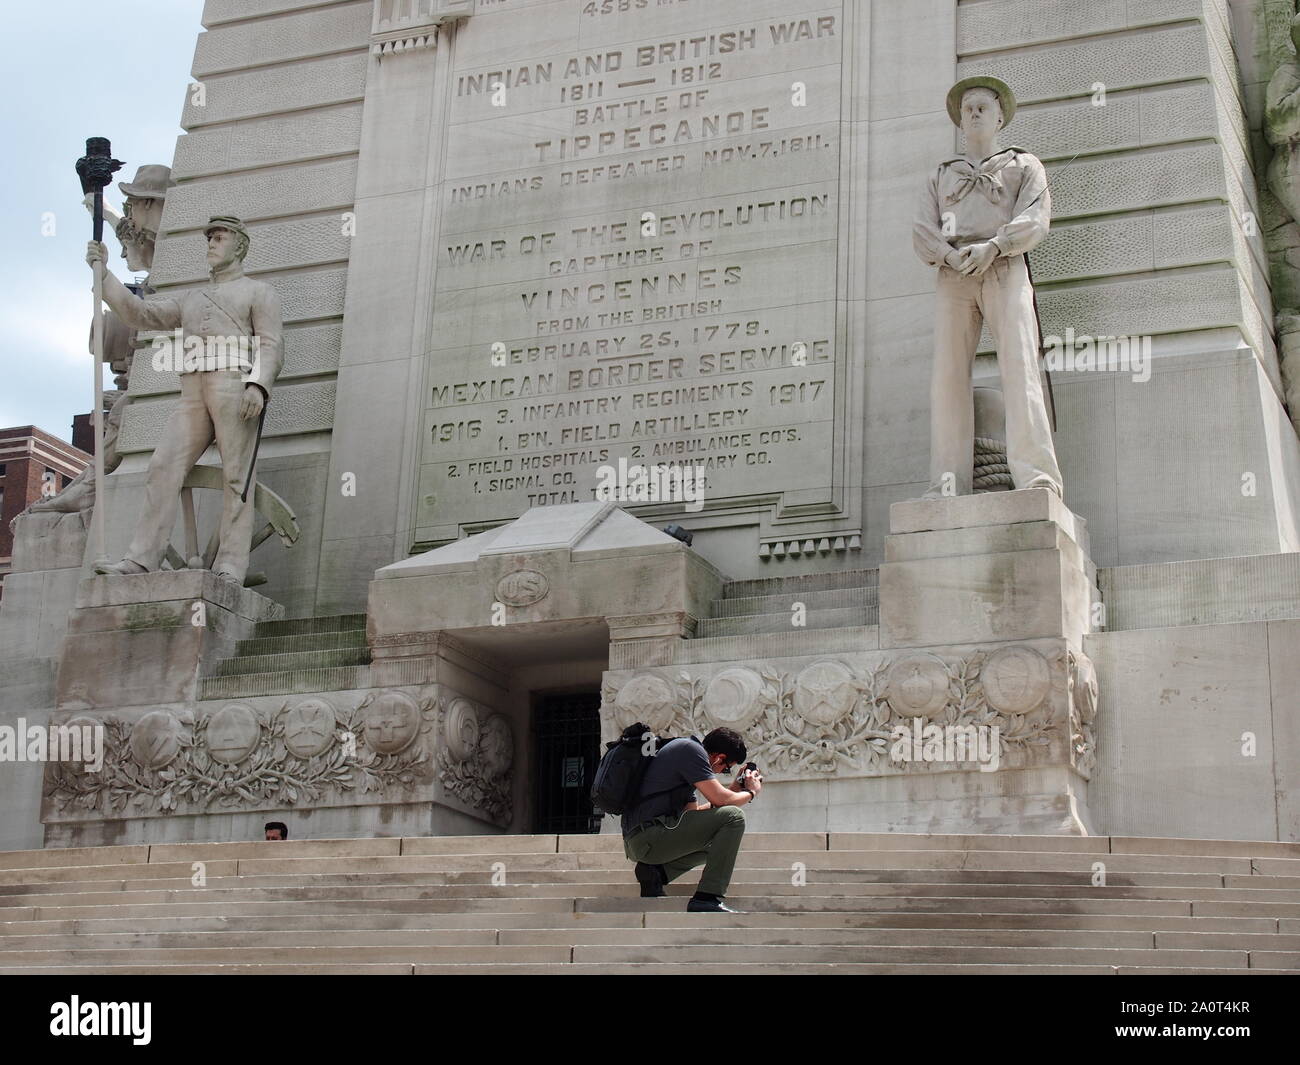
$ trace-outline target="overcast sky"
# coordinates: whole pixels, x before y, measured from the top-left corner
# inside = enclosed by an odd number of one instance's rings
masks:
[[[32,424],[68,441],[73,415],[92,410],[94,385],[87,338],[91,319],[91,273],[83,258],[91,227],[74,167],[88,136],[108,136],[115,157],[126,163],[105,195],[120,210],[122,198],[115,181],[130,181],[138,164],[172,162],[196,39],[201,30],[202,0],[67,0],[56,4],[4,4],[5,48],[0,64],[2,150],[7,161],[0,221],[6,254],[0,258],[0,428]],[[106,226],[111,268],[123,280],[132,280],[115,238]],[[42,235],[44,213],[53,212],[54,236]]]

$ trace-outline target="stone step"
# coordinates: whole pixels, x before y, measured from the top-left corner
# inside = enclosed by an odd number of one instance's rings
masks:
[[[868,946],[739,944],[727,948],[728,959],[738,968],[749,960],[769,962],[880,962],[891,961],[939,964],[982,963],[1015,963],[1134,965],[1185,967],[1249,968],[1248,952],[1244,950],[1178,950],[1146,948],[999,946],[928,946],[886,945]],[[582,944],[571,947],[573,962],[703,962],[717,959],[717,946],[676,944],[616,945]],[[556,949],[542,947],[512,949]],[[442,948],[468,950],[476,948]]]
[[[828,629],[814,629],[802,628],[740,636],[697,637],[683,642],[676,654],[673,664],[680,665],[827,654],[879,649],[879,629],[877,624]]]
[[[694,928],[694,914],[635,911],[604,913],[521,913],[483,912],[428,914],[365,912],[350,914],[298,913],[283,915],[79,919],[57,921],[25,919],[0,921],[0,936],[229,931],[398,930],[481,929]],[[904,929],[909,928],[1063,929],[1067,930],[1271,934],[1300,934],[1300,927],[1288,933],[1287,922],[1271,918],[1224,918],[1177,916],[1125,916],[1064,913],[1025,914],[1019,913],[776,913],[719,915],[710,923],[720,928],[772,930],[862,928]]]
[[[346,614],[276,620],[256,623],[255,638],[267,638],[346,630],[366,630],[366,614]]]
[[[363,646],[310,650],[264,655],[237,655],[221,662],[210,676],[221,677],[243,674],[255,674],[289,671],[328,669],[338,667],[365,665],[371,662],[370,648]]]
[[[100,966],[134,964],[337,963],[548,963],[667,963],[717,962],[719,943],[612,943],[608,944],[380,945],[341,945],[159,948],[149,947],[42,949],[2,952],[0,960],[5,966],[58,965]],[[1247,969],[1254,957],[1266,968],[1290,967],[1289,953],[1232,949],[1168,949],[1149,947],[1002,946],[927,944],[807,944],[779,945],[740,943],[722,947],[735,967],[749,962],[858,963],[901,962],[939,964],[1086,964]]]
[[[637,884],[529,884],[492,888],[482,885],[416,886],[300,887],[93,892],[32,897],[33,919],[116,916],[110,909],[145,906],[158,907],[156,915],[209,914],[222,905],[235,915],[235,907],[303,905],[343,908],[335,912],[354,912],[372,904],[388,911],[456,911],[458,907],[489,911],[499,906],[531,913],[530,907],[549,901],[556,909],[607,912],[641,907],[654,911],[683,909],[694,885],[670,885],[665,899],[641,899]],[[1259,893],[1187,888],[1173,897],[1161,889],[1113,888],[1086,891],[1057,887],[914,885],[819,886],[809,888],[741,883],[731,897],[746,900],[735,904],[746,912],[805,911],[935,910],[946,906],[959,911],[978,911],[984,906],[1005,912],[1154,912],[1189,915],[1194,904],[1242,904],[1245,912],[1215,913],[1211,916],[1300,917],[1300,901],[1260,899]],[[1165,908],[1154,911],[1128,911],[1117,904],[1142,902]],[[9,908],[0,906],[0,920]]]
[[[724,951],[731,946],[836,946],[866,948],[889,946],[945,947],[1108,948],[1293,952],[1300,949],[1300,936],[1048,929],[916,928],[717,928],[706,920],[687,928],[511,928],[413,929],[205,931],[160,932],[152,931],[12,936],[0,938],[0,966],[13,953],[41,950],[201,950],[235,948],[358,947],[388,946],[400,949],[436,946],[590,946],[621,945],[635,947],[712,945]]]
[[[878,623],[879,607],[863,605],[828,609],[809,609],[803,617],[804,626],[793,626],[792,615],[788,610],[780,613],[765,613],[704,619],[697,622],[695,639],[704,639],[768,633],[784,633],[800,629],[815,630],[870,626]]]
[[[879,568],[872,568],[813,574],[730,581],[723,586],[723,595],[727,598],[740,598],[756,596],[783,595],[857,587],[873,587],[878,585]]]
[[[997,896],[914,895],[905,897],[883,896],[864,896],[851,899],[823,896],[784,897],[728,895],[728,905],[753,914],[774,912],[857,913],[895,912],[914,913],[971,913],[975,912],[1053,914],[1065,911],[1077,914],[1191,916],[1194,903],[1177,900],[1118,898],[1081,898]],[[579,912],[604,913],[644,909],[648,914],[681,912],[684,908],[681,899],[652,899],[603,897],[575,899],[574,908]],[[1239,906],[1239,910],[1221,916],[1261,915],[1242,903],[1218,903]],[[38,908],[38,917],[43,916],[43,908]],[[1274,913],[1274,917],[1294,915]]]
[[[745,962],[744,975],[1137,975],[1295,975],[1291,969],[1253,969],[1194,967],[1172,968],[1156,966],[1035,964],[826,963],[759,963]],[[732,976],[738,974],[737,965],[721,963],[614,963],[572,963],[554,968],[530,965],[469,965],[456,967],[421,964],[413,966],[414,975],[648,975],[683,976],[706,975]],[[69,970],[50,969],[51,974]]]
[[[390,874],[343,874],[324,881],[316,874],[265,873],[266,883],[255,884],[248,875],[208,873],[209,879],[200,887],[183,877],[113,879],[29,885],[11,884],[0,897],[0,908],[54,904],[53,898],[111,897],[202,893],[232,898],[258,891],[262,897],[346,897],[361,897],[371,893],[424,897],[442,890],[449,896],[483,894],[509,896],[535,888],[540,896],[567,893],[580,898],[635,889],[631,868],[529,870],[506,868],[504,884],[493,884],[490,870],[423,870],[400,881],[390,880]],[[869,871],[860,876],[813,871],[798,885],[786,870],[739,870],[733,883],[775,896],[805,894],[853,896],[949,893],[955,895],[1001,894],[1028,897],[1141,897],[1215,901],[1258,901],[1300,905],[1300,888],[1238,888],[1207,881],[1192,885],[1179,881],[1158,884],[1109,882],[1104,886],[1093,886],[1086,876],[1026,880],[1013,870],[991,877],[963,879],[945,875],[928,880],[924,870],[883,878]],[[668,886],[670,891],[688,891],[695,880],[690,875]]]
[[[243,656],[267,655],[307,651],[319,651],[333,649],[362,647],[367,645],[367,636],[365,628],[328,631],[291,636],[259,637],[241,640],[236,644],[236,655]]]
[[[754,596],[714,599],[711,604],[710,617],[717,618],[756,614],[780,614],[788,618],[795,603],[803,603],[807,611],[862,606],[878,606],[878,587],[872,586],[805,592],[794,594]]]
[[[289,856],[296,857],[433,854],[507,854],[607,852],[623,855],[622,839],[617,833],[577,834],[378,837],[267,842],[259,840],[206,843],[181,843],[92,848],[0,852],[0,868],[54,864],[107,864],[111,862],[162,861],[189,862],[198,858]],[[1300,843],[1265,841],[1168,839],[1164,838],[1048,835],[875,833],[809,832],[747,832],[741,856],[756,851],[825,850],[838,851],[998,851],[1017,853],[1046,851],[1064,853],[1263,857],[1300,857]],[[102,861],[93,860],[100,852],[113,856]]]
[[[322,891],[365,886],[429,888],[446,885],[490,885],[495,874],[486,869],[374,874],[338,873],[285,873],[208,876],[204,891],[244,888],[310,888]],[[815,888],[841,883],[873,883],[931,888],[957,885],[1003,886],[1009,890],[1024,886],[1080,887],[1080,876],[1070,872],[936,870],[918,874],[910,869],[808,873],[806,883]],[[0,909],[43,903],[49,895],[154,890],[189,892],[194,887],[188,877],[8,884],[0,886]],[[1107,885],[1117,888],[1160,888],[1166,896],[1178,897],[1182,888],[1278,889],[1279,885],[1251,883],[1267,877],[1223,878],[1213,874],[1137,873],[1112,875]],[[588,892],[606,884],[630,885],[631,868],[617,870],[544,869],[513,872],[509,881],[514,884],[571,884]],[[791,879],[788,870],[739,869],[731,883],[740,886],[783,884]],[[1258,897],[1275,902],[1296,897],[1267,894]]]
[[[739,875],[772,882],[791,879],[796,868],[819,883],[899,883],[918,882],[1058,884],[1092,885],[1092,856],[1078,854],[921,851],[917,852],[742,851],[735,864]],[[497,862],[505,864],[508,879],[516,882],[536,874],[572,873],[574,882],[630,879],[632,865],[621,855],[606,853],[436,855],[281,858],[219,858],[197,852],[210,886],[217,879],[262,876],[334,877],[312,883],[372,882],[376,877],[401,876],[409,882],[439,883],[438,876],[487,876]],[[1111,855],[1105,864],[1107,886],[1223,887],[1241,890],[1300,891],[1300,877],[1251,874],[1249,858],[1132,855]],[[89,890],[74,885],[113,881],[158,881],[157,886],[188,886],[194,862],[162,861],[144,864],[0,869],[0,898],[30,890]],[[561,883],[564,877],[546,876],[542,879]]]
[[[103,975],[108,976],[167,975],[484,975],[551,975],[594,976],[631,975],[697,976],[701,975],[736,976],[736,965],[715,962],[690,964],[625,963],[505,964],[302,963],[268,964],[249,963],[188,965],[184,964],[0,967],[0,975]],[[1292,970],[1189,967],[1083,965],[874,963],[746,963],[745,975],[1209,975],[1295,975]]]
[[[1267,974],[1300,969],[1300,851],[1294,844],[1242,841],[1178,841],[1120,837],[994,836],[790,832],[750,834],[738,862],[730,901],[743,914],[699,915],[685,912],[695,876],[669,886],[666,899],[641,899],[617,835],[426,837],[177,844],[22,852],[0,860],[0,972],[15,973],[515,973],[734,972],[742,965],[764,972],[1087,972]],[[190,880],[194,860],[205,862],[206,883],[198,888]],[[494,862],[506,862],[506,884],[493,884]],[[1091,886],[1097,862],[1105,865],[1106,887]]]
[[[201,963],[205,964],[323,962],[436,962],[451,963],[474,962],[531,962],[562,963],[570,960],[572,947],[547,945],[435,945],[400,947],[386,945],[364,946],[264,946],[250,947],[164,948],[134,947],[91,949],[44,949],[2,952],[0,958],[6,966],[51,965],[76,965],[89,966],[160,963],[165,964]]]
[[[11,920],[7,913],[12,909],[63,904],[98,903],[105,896],[125,902],[150,901],[160,892],[160,901],[191,896],[197,889],[222,898],[240,898],[250,891],[264,892],[257,898],[345,898],[379,892],[381,898],[428,897],[440,888],[449,889],[446,897],[464,897],[464,889],[475,888],[480,896],[503,892],[506,888],[493,886],[490,872],[474,873],[392,874],[383,877],[285,876],[276,875],[209,879],[201,890],[182,880],[141,880],[42,885],[12,889],[0,897],[0,920]],[[821,895],[870,895],[923,896],[942,893],[973,895],[972,888],[1005,896],[1050,897],[1051,893],[1070,898],[1078,896],[1078,880],[1024,882],[1009,875],[968,881],[937,875],[931,883],[912,878],[869,882],[851,890],[842,886],[847,882],[809,879],[806,887]],[[512,893],[542,886],[549,891],[567,888],[569,894],[588,898],[606,894],[623,894],[634,886],[630,875],[605,876],[573,871],[547,871],[518,876],[508,885]],[[1115,893],[1141,891],[1141,896],[1191,901],[1193,889],[1181,884],[1150,883],[1140,879],[1133,883],[1113,883],[1107,891],[1087,890],[1087,896],[1118,897]],[[791,894],[785,873],[765,874],[738,874],[732,881],[733,892]],[[1300,899],[1295,893],[1277,894],[1233,889],[1231,894],[1196,895],[1221,901],[1258,899],[1275,904],[1298,904]],[[689,895],[694,881],[686,880],[668,887],[669,895]]]
[[[70,868],[82,865],[100,866],[109,864],[128,865],[149,861],[150,845],[118,845],[116,846],[68,848],[51,848],[31,850],[0,851],[0,869],[19,868],[57,867]]]
[[[270,842],[254,840],[0,851],[0,869],[170,862],[187,863],[229,858],[298,857],[351,857],[413,855],[493,855],[583,853],[599,852],[623,855],[622,837],[614,833],[580,834],[373,837]],[[1205,841],[1135,837],[988,834],[982,835],[894,833],[810,832],[747,832],[740,858],[758,851],[950,851],[954,852],[999,851],[1010,853],[1179,854],[1193,856],[1300,857],[1300,844],[1268,841]]]
[[[844,851],[806,850],[766,850],[742,849],[735,866],[740,870],[781,871],[788,879],[799,864],[804,872],[819,872],[825,881],[843,873],[846,880],[906,880],[905,872],[925,873],[942,870],[975,873],[1061,873],[1090,885],[1098,860],[1104,865],[1108,884],[1113,876],[1135,874],[1197,874],[1217,878],[1220,887],[1224,878],[1233,877],[1233,886],[1300,891],[1300,876],[1251,873],[1260,863],[1247,857],[1203,857],[1187,855],[1114,854],[1103,857],[1080,853],[918,850]],[[199,848],[183,859],[124,865],[81,865],[66,869],[54,866],[0,869],[0,886],[100,880],[171,879],[190,880],[193,861],[203,861],[207,878],[263,874],[327,874],[372,876],[391,873],[468,873],[488,871],[496,861],[506,864],[507,876],[545,870],[608,872],[615,879],[630,877],[631,867],[622,854],[601,851],[536,854],[486,851],[471,855],[437,854],[284,857],[275,848],[259,851],[260,857],[223,857],[232,852],[213,847],[208,853]]]
[[[362,689],[370,686],[369,665],[354,665],[339,667],[283,671],[210,677],[201,680],[200,699],[206,699],[301,693],[313,693]]]
[[[157,975],[164,976],[204,975],[411,975],[416,967],[409,963],[273,964],[208,964],[194,965],[102,965],[41,965],[0,967],[0,975],[52,976],[57,975],[89,975],[124,976]],[[522,965],[518,969],[546,973],[552,972],[551,967]],[[491,965],[470,966],[475,973],[498,969]],[[460,973],[460,965],[431,967]]]
[[[669,920],[685,918],[685,896],[650,900],[628,895],[593,898],[554,897],[536,898],[505,897],[398,899],[308,899],[243,901],[163,902],[72,904],[35,907],[31,919],[41,921],[202,917],[281,917],[307,912],[338,916],[376,913],[448,915],[516,913],[521,914],[643,914],[651,924],[657,915]],[[1190,917],[1194,904],[1175,900],[1088,898],[1079,899],[939,896],[834,898],[818,896],[779,899],[739,895],[729,897],[728,903],[753,915],[813,914],[837,918],[881,914],[1005,914],[1053,916],[1064,910],[1075,915]],[[1241,916],[1300,917],[1300,906],[1289,907],[1290,912],[1269,913],[1269,906],[1221,903],[1217,906],[1237,906],[1228,916]]]

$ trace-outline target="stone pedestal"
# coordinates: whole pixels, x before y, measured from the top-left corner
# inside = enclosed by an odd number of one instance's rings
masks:
[[[82,566],[92,512],[78,512],[28,512],[19,516],[14,522],[13,572],[28,572]]]
[[[12,571],[6,575],[0,610],[0,724],[15,728],[19,718],[32,725],[45,725],[54,704],[55,678],[67,622],[81,576],[90,514],[29,511],[14,520]],[[0,821],[0,850],[41,846],[39,814],[41,766],[36,762],[6,764],[0,778],[0,807],[6,814]]]
[[[1095,569],[1088,557],[1086,524],[1046,488],[896,503],[890,507],[890,533],[885,542],[886,561],[880,567],[880,647],[884,649],[978,642],[1064,637],[1072,650],[1080,651],[1083,634],[1091,631],[1091,607],[1096,598]]]
[[[1000,774],[962,771],[925,780],[914,776],[858,784],[874,797],[890,830],[968,822],[970,831],[1092,832],[1086,801],[1087,780],[1093,765],[1097,687],[1093,665],[1082,653],[1083,637],[1093,630],[1093,605],[1099,601],[1095,569],[1088,556],[1087,524],[1046,488],[894,503],[880,576],[880,649],[909,650],[890,665],[889,702],[924,726],[943,726],[952,715],[953,700],[972,711],[975,720],[997,723],[1002,741],[1032,731],[1023,759],[1012,760]],[[967,645],[968,657],[957,672],[947,663],[957,645]]]
[[[66,623],[66,615],[73,603],[86,545],[89,514],[41,512],[21,514],[14,522],[13,569],[5,578],[3,604],[0,608],[0,660],[46,658],[57,658]]]
[[[62,710],[123,707],[165,702],[187,702],[197,699],[200,671],[232,653],[238,640],[250,637],[257,622],[283,618],[283,608],[262,595],[222,580],[207,570],[177,570],[126,576],[96,576],[80,581],[75,606],[68,618],[68,629],[56,684],[57,707]]]

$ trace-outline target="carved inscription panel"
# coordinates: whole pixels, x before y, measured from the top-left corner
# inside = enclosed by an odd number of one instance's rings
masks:
[[[485,5],[457,30],[452,47],[444,181],[440,188],[434,321],[425,376],[417,510],[418,540],[451,536],[458,525],[512,518],[531,506],[592,500],[602,466],[697,466],[706,508],[723,508],[757,496],[815,505],[830,502],[844,362],[839,278],[845,4],[791,0],[720,4],[701,0],[544,0]]]

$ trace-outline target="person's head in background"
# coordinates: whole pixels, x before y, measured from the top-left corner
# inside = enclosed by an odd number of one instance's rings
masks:
[[[274,840],[287,840],[288,836],[287,826],[281,822],[269,822],[264,825],[265,840],[269,841]]]

